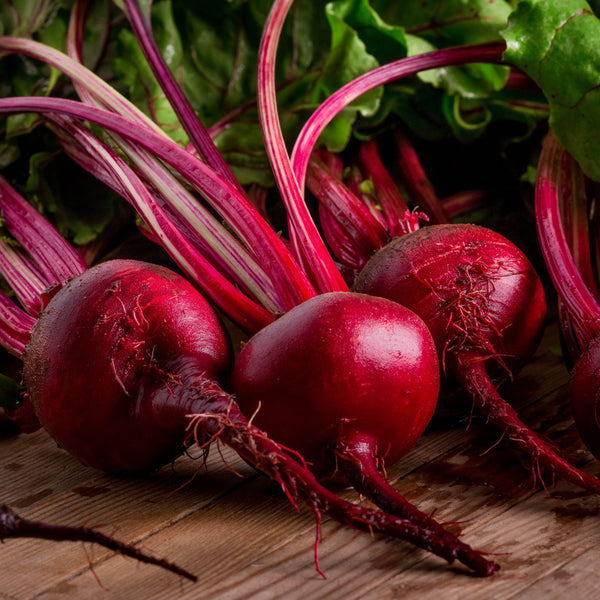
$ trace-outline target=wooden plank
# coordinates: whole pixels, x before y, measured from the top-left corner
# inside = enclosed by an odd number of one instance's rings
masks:
[[[79,473],[79,477],[69,477],[76,485],[37,500],[30,508],[19,511],[23,516],[61,524],[102,526],[102,530],[130,543],[143,543],[151,550],[148,539],[153,533],[172,524],[200,507],[211,503],[231,489],[256,476],[246,464],[235,456],[228,456],[228,467],[224,464],[222,458],[216,454],[208,459],[206,470],[201,462],[187,458],[177,461],[173,469],[166,468],[154,474],[138,478],[117,478],[91,471],[70,459],[72,472]],[[44,542],[36,540],[8,540],[2,551],[2,578],[0,582],[0,591],[11,594],[13,598],[28,598],[38,594],[49,586],[49,582],[65,580],[88,568],[89,564],[103,561],[112,552],[97,547],[89,548],[89,557],[81,544]],[[30,484],[32,491],[30,497],[36,496],[39,488],[47,489],[35,481],[34,468],[30,468]],[[2,493],[0,500],[12,506],[10,497]],[[132,566],[132,560],[118,557],[126,565]],[[24,437],[14,441],[18,446],[27,441]],[[233,474],[232,469],[243,474],[242,478]],[[46,435],[46,446],[53,444]],[[38,442],[38,451],[44,450]],[[24,579],[23,573],[31,573]]]

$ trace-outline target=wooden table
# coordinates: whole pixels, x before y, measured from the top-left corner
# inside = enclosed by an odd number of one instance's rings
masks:
[[[325,520],[318,549],[325,580],[316,573],[314,562],[315,524],[312,512],[304,507],[296,514],[274,484],[254,472],[230,452],[212,452],[205,471],[197,457],[185,457],[157,473],[137,480],[110,477],[81,466],[58,448],[44,432],[0,440],[0,499],[24,516],[56,523],[94,525],[122,540],[139,544],[154,555],[170,558],[200,577],[195,585],[154,566],[140,564],[96,546],[28,540],[7,540],[0,548],[0,600],[57,600],[99,598],[132,599],[356,599],[508,599],[593,598],[600,593],[598,562],[600,555],[600,499],[560,482],[548,492],[532,483],[527,462],[503,442],[496,445],[498,434],[476,420],[471,426],[428,432],[405,458],[389,469],[389,479],[424,511],[435,511],[440,520],[458,523],[450,527],[476,548],[493,553],[503,569],[486,580],[471,576],[467,571],[404,543],[354,531]],[[561,360],[556,326],[550,325],[536,357],[503,392],[519,410],[525,421],[573,453],[588,472],[600,473],[600,467],[584,449],[573,428],[568,412],[567,373]],[[356,493],[346,490],[344,496],[357,501]]]

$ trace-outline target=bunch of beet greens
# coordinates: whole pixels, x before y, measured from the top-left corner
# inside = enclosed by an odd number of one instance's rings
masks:
[[[0,199],[10,233],[22,244],[23,252],[3,247],[1,270],[22,306],[3,296],[2,344],[22,361],[26,395],[42,425],[63,447],[85,463],[112,473],[133,473],[157,468],[173,460],[192,444],[225,443],[280,485],[294,506],[301,497],[314,511],[319,525],[322,513],[356,528],[405,539],[450,561],[459,560],[479,575],[491,575],[499,567],[416,508],[385,480],[384,469],[409,451],[428,425],[437,407],[441,375],[444,387],[463,386],[485,417],[530,454],[535,474],[544,470],[598,493],[600,482],[557,455],[551,445],[525,425],[497,392],[497,383],[512,376],[536,349],[545,319],[545,299],[539,278],[522,252],[499,235],[482,227],[447,224],[452,205],[439,202],[424,179],[414,181],[431,224],[421,228],[419,212],[411,211],[387,180],[372,143],[363,145],[363,171],[353,185],[344,182],[334,156],[313,150],[324,127],[354,98],[386,82],[437,67],[474,62],[501,63],[506,47],[502,42],[445,49],[403,59],[371,71],[333,94],[309,119],[288,156],[277,111],[275,68],[278,40],[292,0],[275,0],[267,19],[259,52],[257,105],[267,153],[288,221],[289,240],[283,240],[269,225],[223,159],[159,53],[151,31],[149,14],[134,0],[124,0],[125,13],[148,62],[188,136],[192,150],[182,149],[148,118],[81,63],[85,5],[76,1],[69,29],[68,56],[28,38],[0,37],[0,50],[44,61],[71,78],[80,100],[21,96],[0,99],[0,114],[39,113],[72,159],[124,198],[141,217],[146,234],[165,248],[184,276],[140,261],[108,261],[88,269],[78,261],[65,265],[59,240],[41,247],[21,219],[10,222],[10,205],[23,200],[6,188]],[[381,509],[377,510],[344,501],[321,483],[332,478],[346,480]],[[235,361],[221,320],[213,306],[252,336]],[[304,200],[304,179],[319,201],[327,246]],[[377,204],[361,191],[360,183],[369,178],[377,190]],[[62,377],[66,360],[81,374],[65,386]],[[90,390],[88,372],[106,384]],[[110,439],[98,423],[110,424]],[[339,270],[329,249],[346,268]]]

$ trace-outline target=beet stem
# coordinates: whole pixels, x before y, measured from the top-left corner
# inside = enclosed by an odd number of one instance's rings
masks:
[[[197,581],[197,577],[186,570],[167,560],[153,557],[130,545],[119,541],[92,528],[48,524],[43,522],[22,518],[6,505],[2,504],[0,508],[0,541],[10,538],[32,538],[56,541],[77,541],[95,543],[124,555],[146,563],[156,565],[195,582]]]
[[[463,369],[458,369],[458,375],[462,380],[462,384],[471,395],[480,411],[487,420],[506,434],[512,442],[529,454],[532,461],[533,472],[541,472],[540,467],[549,469],[553,475],[594,493],[600,493],[600,480],[593,476],[579,469],[558,454],[556,448],[549,442],[522,422],[513,407],[499,395],[487,372],[483,361],[475,360]]]
[[[448,535],[419,525],[406,518],[346,501],[320,484],[313,473],[263,432],[248,421],[232,398],[214,382],[202,376],[195,382],[195,404],[199,411],[189,415],[188,439],[202,446],[216,437],[234,450],[246,461],[278,483],[285,494],[296,508],[296,497],[302,498],[315,513],[318,524],[322,513],[343,524],[370,533],[377,531],[385,535],[407,541],[444,559],[451,564],[457,556],[455,552],[449,549],[447,542]],[[491,567],[483,568],[483,564],[477,566],[476,572],[481,575],[490,575],[497,569]]]
[[[482,553],[460,540],[429,515],[421,511],[404,497],[397,489],[393,487],[381,473],[379,466],[381,462],[378,458],[377,445],[372,436],[355,433],[347,436],[341,436],[336,449],[336,456],[340,459],[337,465],[356,490],[386,512],[411,521],[417,526],[428,530],[440,540],[447,550],[447,560],[457,559],[480,576],[490,576],[501,567],[498,564],[483,557]]]

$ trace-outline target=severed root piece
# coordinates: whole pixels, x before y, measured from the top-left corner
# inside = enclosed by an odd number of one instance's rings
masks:
[[[22,518],[6,505],[2,504],[0,508],[0,541],[10,538],[33,538],[60,541],[76,541],[96,543],[109,549],[142,562],[156,565],[195,582],[197,581],[197,577],[173,563],[164,559],[155,558],[145,553],[133,546],[119,541],[98,531],[93,528],[81,526],[80,527],[48,524],[43,522]]]

